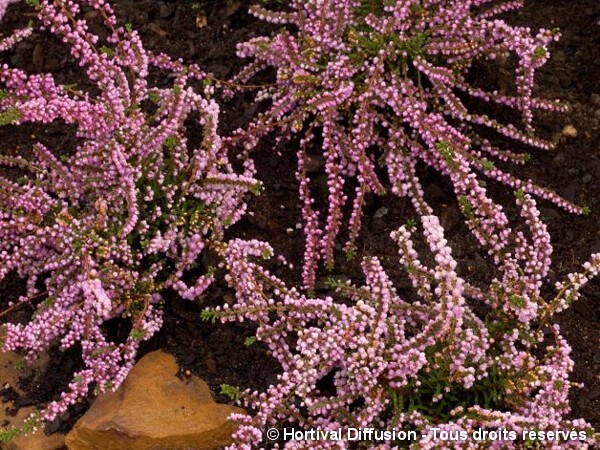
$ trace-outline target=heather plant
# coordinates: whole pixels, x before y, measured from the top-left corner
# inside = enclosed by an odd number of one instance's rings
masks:
[[[36,7],[41,28],[50,31],[68,46],[72,58],[86,71],[85,88],[58,84],[51,74],[29,74],[5,64],[0,66],[0,124],[7,125],[64,123],[76,128],[77,148],[69,154],[38,142],[32,145],[33,158],[0,155],[0,163],[28,173],[17,181],[0,177],[0,279],[17,276],[25,280],[27,290],[1,316],[28,304],[34,311],[28,323],[6,323],[3,349],[22,351],[30,361],[53,344],[80,350],[83,364],[62,396],[48,405],[41,415],[49,421],[88,392],[103,392],[118,387],[132,367],[140,343],[153,335],[162,324],[163,293],[168,289],[188,300],[196,299],[214,280],[214,267],[201,263],[202,253],[219,251],[224,231],[241,217],[245,210],[244,195],[259,188],[250,161],[236,171],[229,162],[217,131],[220,107],[211,98],[212,88],[193,89],[203,77],[202,71],[145,50],[136,31],[118,25],[111,6],[103,0],[64,1],[59,0],[28,1]],[[97,10],[107,30],[105,39],[91,32],[82,17],[86,7]],[[127,337],[113,341],[107,338],[105,322],[117,317],[130,327]],[[30,28],[14,32],[0,42],[1,51],[34,32]],[[169,87],[153,87],[150,70],[171,78]]]
[[[346,254],[353,255],[367,193],[383,194],[388,190],[417,201],[421,190],[416,173],[418,163],[429,166],[449,179],[457,195],[467,197],[476,215],[486,222],[494,223],[497,208],[482,185],[484,177],[551,201],[574,213],[586,211],[531,181],[510,175],[511,165],[524,163],[531,157],[527,153],[498,147],[498,138],[540,149],[551,149],[555,143],[536,136],[532,121],[535,110],[564,111],[566,107],[557,101],[536,98],[533,94],[534,74],[549,58],[549,43],[559,38],[558,31],[541,29],[533,36],[529,28],[511,25],[497,17],[502,13],[522,6],[522,1],[464,0],[291,0],[285,12],[272,12],[260,6],[251,7],[251,13],[266,21],[288,26],[271,37],[257,37],[238,45],[238,56],[253,59],[237,76],[236,81],[246,82],[263,69],[276,68],[276,82],[259,91],[256,98],[270,101],[267,111],[231,140],[249,150],[266,134],[274,132],[280,141],[294,137],[299,141],[297,174],[306,241],[303,281],[306,289],[314,286],[316,268],[320,259],[330,268],[334,261],[334,245],[347,215]],[[478,65],[514,67],[514,84],[502,92],[487,86],[483,89],[473,82],[473,68]],[[312,152],[323,153],[328,193],[325,216],[315,208],[307,162]],[[495,118],[481,112],[483,106],[508,111],[515,120]],[[384,168],[390,183],[383,180],[378,164]]]
[[[498,275],[486,287],[476,286],[457,273],[457,265],[436,215],[420,215],[421,229],[434,263],[428,265],[415,249],[414,237],[418,232],[416,225],[404,225],[391,235],[399,248],[399,259],[414,286],[413,294],[399,295],[376,256],[363,259],[364,286],[331,281],[343,301],[330,298],[310,298],[266,271],[253,258],[270,256],[273,250],[264,242],[232,240],[225,253],[229,284],[236,289],[237,303],[204,312],[205,319],[250,320],[258,324],[256,339],[265,343],[283,369],[276,382],[264,392],[243,391],[244,404],[255,414],[237,414],[231,417],[241,422],[231,449],[251,449],[264,445],[263,431],[269,427],[291,427],[335,431],[369,427],[379,430],[416,430],[415,441],[292,441],[275,443],[275,448],[321,449],[330,448],[380,448],[458,449],[587,448],[593,443],[592,430],[584,420],[568,418],[569,374],[573,367],[569,347],[551,318],[577,298],[580,290],[600,269],[600,254],[594,254],[579,273],[569,275],[566,282],[556,283],[557,296],[547,301],[540,292],[550,266],[551,247],[548,233],[532,198],[520,190],[516,200],[527,230],[505,228],[504,239],[509,245],[491,250]],[[552,439],[527,442],[522,439],[525,430],[575,432]],[[515,431],[514,438],[476,440],[474,431]],[[439,439],[441,431],[452,433],[453,439]]]

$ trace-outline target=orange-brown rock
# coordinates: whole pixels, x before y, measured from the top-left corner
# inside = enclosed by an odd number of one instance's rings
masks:
[[[226,419],[232,412],[243,412],[239,408],[215,403],[205,382],[193,375],[187,382],[177,378],[178,367],[173,356],[157,351],[147,355],[136,364],[118,391],[101,395],[95,400],[90,409],[77,423],[66,439],[68,450],[176,450],[183,449],[205,450],[220,449],[228,444],[235,425]]]

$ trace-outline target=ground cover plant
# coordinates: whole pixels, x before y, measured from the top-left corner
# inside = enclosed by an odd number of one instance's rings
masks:
[[[4,64],[0,69],[0,120],[2,124],[49,123],[60,119],[77,127],[78,146],[71,156],[35,143],[32,161],[19,156],[1,156],[0,164],[21,168],[30,175],[17,180],[0,179],[0,279],[15,275],[27,281],[26,293],[3,314],[27,304],[35,305],[35,312],[27,324],[7,323],[3,350],[22,350],[30,361],[59,339],[62,348],[79,347],[85,367],[76,373],[67,392],[45,409],[42,416],[49,421],[93,388],[100,392],[118,387],[134,363],[139,343],[150,338],[161,326],[162,292],[170,288],[189,301],[195,299],[214,281],[213,267],[203,267],[199,259],[203,251],[218,250],[225,229],[244,213],[244,194],[259,187],[249,163],[240,174],[234,171],[225,154],[218,134],[219,106],[210,98],[211,87],[198,94],[190,84],[197,74],[162,55],[154,56],[144,49],[136,31],[117,25],[111,5],[102,1],[76,2],[34,1],[41,23],[68,44],[73,59],[84,68],[91,86],[88,91],[56,83],[50,74],[30,75]],[[129,323],[130,330],[124,342],[107,342],[103,323],[118,316]],[[85,22],[78,18],[84,7],[96,9],[103,17],[107,32],[103,39],[89,31]],[[153,67],[173,74],[172,86],[165,88],[151,87],[148,71]],[[18,30],[0,42],[1,50],[32,34],[32,28]],[[189,118],[196,129],[196,143],[184,122]]]
[[[331,281],[339,294],[351,300],[348,304],[332,298],[311,298],[292,288],[249,259],[271,254],[273,250],[264,241],[230,241],[226,256],[230,283],[237,293],[237,304],[204,312],[207,319],[250,320],[259,323],[256,338],[265,342],[284,370],[267,392],[244,391],[245,405],[257,413],[235,415],[242,423],[231,449],[251,449],[264,445],[263,429],[272,427],[295,426],[301,429],[346,430],[350,427],[416,431],[419,438],[373,442],[369,437],[358,440],[361,448],[395,448],[410,445],[414,448],[539,448],[586,448],[595,441],[589,424],[582,420],[567,420],[570,383],[568,378],[573,365],[568,345],[557,326],[550,323],[553,316],[579,297],[579,291],[600,270],[600,254],[594,254],[579,273],[570,274],[567,281],[557,284],[555,297],[546,301],[539,290],[549,271],[551,248],[549,235],[530,196],[518,191],[517,202],[529,233],[503,228],[506,245],[501,251],[491,247],[498,274],[484,289],[472,285],[456,273],[457,265],[436,215],[421,215],[421,228],[435,263],[428,266],[413,245],[412,237],[416,232],[415,224],[401,227],[391,235],[400,248],[400,261],[411,278],[417,298],[399,296],[377,257],[366,257],[362,264],[366,281],[363,287]],[[355,448],[356,443],[297,440],[280,445],[284,448]],[[575,434],[536,442],[521,437],[526,430],[549,432],[569,430]],[[474,438],[476,430],[492,432],[513,431],[512,437]],[[444,442],[431,430],[453,436]],[[473,227],[477,229],[477,219],[471,218]],[[323,381],[329,377],[332,387]]]
[[[0,274],[3,280],[24,278],[27,293],[0,315],[10,317],[21,308],[35,310],[29,320],[7,324],[4,349],[16,349],[31,358],[54,343],[81,353],[83,365],[59,400],[43,406],[42,416],[50,420],[79,398],[117,387],[135,361],[140,343],[156,334],[175,300],[189,302],[207,294],[222,307],[204,312],[204,318],[258,324],[246,345],[266,347],[284,371],[271,386],[242,393],[249,414],[233,417],[241,423],[231,447],[346,448],[346,442],[264,442],[266,426],[318,427],[328,430],[357,426],[427,430],[434,427],[457,434],[481,428],[572,432],[541,443],[520,441],[455,443],[423,438],[412,448],[584,448],[595,445],[590,423],[571,412],[573,362],[564,327],[555,326],[556,314],[570,306],[600,266],[599,254],[549,292],[553,280],[550,238],[532,196],[547,198],[572,213],[583,209],[511,172],[529,158],[523,150],[507,151],[495,143],[502,135],[520,144],[549,149],[555,144],[534,136],[533,110],[566,111],[564,105],[532,96],[533,74],[546,62],[555,31],[532,32],[495,18],[522,2],[376,1],[260,2],[284,11],[276,14],[254,6],[253,13],[272,22],[291,24],[286,30],[239,45],[240,56],[253,56],[256,61],[232,81],[207,74],[199,66],[144,49],[136,26],[119,24],[110,5],[102,0],[26,2],[39,11],[41,23],[71,49],[72,62],[82,64],[84,77],[79,85],[58,84],[52,75],[12,68],[12,59],[0,69],[0,120],[18,133],[28,121],[48,126],[66,122],[77,131],[76,149],[69,151],[36,143],[28,157],[0,155],[0,162],[22,176],[2,179],[0,223]],[[245,239],[232,225],[253,223],[244,213],[252,191],[275,184],[276,173],[256,172],[252,159],[271,159],[250,150],[271,132],[299,158],[296,172],[300,190],[285,207],[302,205],[307,242],[303,280],[277,276],[255,260],[273,255],[266,231],[255,240]],[[326,288],[315,286],[318,259],[330,266],[345,222],[348,226],[346,252],[360,254],[359,232],[370,193],[387,190],[412,201],[412,221],[394,211],[393,236],[401,255],[391,264],[404,267],[414,289],[401,288],[397,268],[386,266],[386,249],[361,254],[364,282],[342,283],[332,278]],[[422,166],[429,166],[449,180],[465,220],[479,247],[469,251],[489,258],[491,281],[467,277],[442,225],[448,221],[425,201]],[[268,99],[267,112],[223,141],[219,134],[219,87],[235,88],[268,65],[277,69],[276,77],[255,100]],[[469,69],[479,64],[513,70],[516,81],[505,93],[475,82]],[[517,206],[514,217],[489,197],[480,174],[514,188]],[[7,53],[32,37],[30,29],[4,32],[0,48]],[[327,184],[319,187],[308,160],[322,151]],[[117,320],[127,331],[123,339],[108,339],[106,323]],[[186,335],[193,326],[188,314],[185,323],[171,318],[172,332]],[[366,438],[356,445],[366,448],[390,448],[408,442],[373,443]],[[222,298],[223,275],[235,293],[235,302]],[[318,214],[319,193],[324,193],[326,215]],[[239,144],[244,150],[241,162],[230,163]],[[0,440],[19,434],[16,430],[0,434]],[[10,2],[0,2],[0,16]],[[276,216],[272,209],[259,214]]]
[[[250,11],[263,20],[290,26],[271,37],[258,37],[239,45],[238,56],[254,59],[235,79],[244,82],[265,68],[276,68],[277,81],[257,94],[257,99],[269,99],[271,103],[267,111],[238,136],[246,148],[251,148],[259,138],[274,130],[280,139],[299,135],[298,167],[306,243],[303,281],[306,288],[314,288],[316,265],[322,259],[327,267],[333,266],[335,242],[345,222],[348,228],[345,250],[352,257],[360,226],[365,194],[370,193],[384,194],[386,186],[377,170],[377,164],[386,169],[391,192],[411,196],[418,202],[421,189],[416,179],[416,164],[424,163],[450,178],[456,194],[466,196],[476,214],[492,224],[496,219],[496,207],[481,184],[481,175],[550,200],[572,212],[587,211],[561,198],[551,191],[511,175],[511,165],[526,163],[530,154],[499,147],[482,130],[487,128],[497,134],[539,149],[552,149],[554,144],[535,135],[532,116],[535,110],[565,111],[565,106],[554,100],[537,98],[533,96],[534,74],[549,58],[549,44],[559,36],[558,31],[541,29],[535,34],[527,27],[512,26],[496,16],[522,6],[522,2],[415,0],[379,1],[373,0],[290,1],[285,12],[272,12],[258,5]],[[325,162],[329,189],[325,217],[315,209],[305,165],[311,152],[321,152]],[[513,85],[504,92],[485,86],[475,86],[469,77],[471,68],[483,61],[496,65],[514,67]],[[480,111],[473,100],[502,106],[515,112],[514,120],[505,123]],[[355,180],[348,221],[344,222],[345,208],[350,199],[346,189]],[[495,161],[505,161],[508,170],[502,170]]]

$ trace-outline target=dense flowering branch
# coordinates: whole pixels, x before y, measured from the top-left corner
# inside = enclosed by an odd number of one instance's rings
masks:
[[[526,231],[509,229],[505,240],[510,244],[494,253],[498,276],[485,288],[476,288],[456,273],[457,266],[436,215],[421,216],[422,231],[434,260],[433,266],[423,263],[412,242],[416,226],[403,226],[391,235],[400,248],[400,259],[416,289],[416,299],[399,296],[377,257],[363,259],[364,286],[333,282],[344,302],[328,298],[311,298],[287,286],[251,259],[273,253],[268,244],[255,241],[232,240],[224,251],[230,284],[236,289],[237,303],[205,312],[205,316],[225,320],[252,320],[258,324],[257,339],[265,343],[284,371],[265,392],[244,391],[244,402],[255,414],[238,414],[232,417],[240,422],[231,450],[255,448],[264,445],[263,430],[282,423],[303,429],[346,430],[350,427],[361,428],[417,430],[417,439],[411,443],[425,449],[492,448],[523,449],[522,433],[526,430],[572,430],[576,433],[564,439],[539,441],[546,449],[589,448],[593,441],[588,424],[582,420],[567,420],[570,383],[568,377],[573,367],[569,348],[557,325],[549,325],[548,319],[578,295],[579,291],[600,269],[600,255],[594,254],[581,273],[569,275],[554,300],[546,301],[539,291],[549,269],[551,248],[548,234],[530,195],[519,192],[516,199],[526,224]],[[298,449],[331,449],[329,441],[291,441],[275,443],[275,448]],[[474,439],[473,432],[479,429],[490,431],[511,430],[519,437],[511,440]],[[393,442],[336,442],[334,448],[397,448]],[[463,430],[466,436],[455,441],[435,439],[432,428],[455,433]],[[333,385],[324,389],[323,380],[329,377]]]
[[[255,16],[270,22],[290,25],[291,31],[284,30],[271,37],[258,37],[238,45],[238,55],[254,59],[235,81],[244,82],[265,67],[277,68],[277,84],[261,91],[256,99],[270,98],[272,106],[245,130],[239,130],[231,142],[243,142],[246,150],[256,144],[259,138],[274,130],[281,136],[302,134],[298,173],[304,206],[304,231],[307,243],[303,285],[313,288],[315,267],[319,260],[332,265],[334,241],[340,233],[347,199],[344,187],[348,178],[354,179],[358,185],[351,207],[346,251],[351,254],[360,224],[363,197],[367,193],[385,193],[384,183],[376,173],[375,161],[386,167],[393,193],[408,196],[420,204],[419,190],[405,189],[406,182],[416,187],[414,166],[421,161],[450,179],[457,194],[467,196],[476,213],[489,225],[495,224],[498,207],[491,202],[480,181],[481,175],[549,200],[572,212],[580,213],[585,211],[528,180],[521,180],[497,168],[493,160],[523,165],[528,156],[496,147],[482,134],[482,130],[542,149],[552,148],[553,144],[535,136],[531,121],[535,110],[564,111],[566,107],[557,102],[533,97],[534,73],[549,58],[548,45],[559,36],[556,31],[542,30],[532,36],[529,28],[509,25],[495,16],[523,5],[521,1],[503,2],[493,5],[491,0],[396,0],[389,2],[374,0],[291,0],[288,12],[274,13],[257,6],[250,10]],[[324,156],[329,191],[327,216],[322,216],[325,225],[319,225],[316,212],[310,206],[309,179],[303,168],[303,154],[319,145]],[[498,64],[510,57],[516,60],[514,92],[487,91],[472,85],[470,71],[476,62]],[[518,112],[522,118],[521,123],[504,123],[477,112],[472,105],[478,102],[498,105]]]
[[[136,31],[118,26],[111,5],[101,0],[70,2],[43,0],[38,5],[39,21],[69,47],[72,56],[85,70],[89,80],[97,89],[97,95],[57,84],[51,74],[30,75],[5,64],[0,67],[0,115],[6,123],[51,123],[59,119],[75,126],[79,144],[70,156],[38,143],[33,146],[34,162],[18,157],[1,157],[0,163],[25,169],[30,175],[17,182],[0,178],[0,280],[16,274],[27,281],[26,293],[17,300],[35,306],[34,315],[27,324],[7,324],[3,350],[23,350],[31,360],[57,340],[64,349],[80,344],[84,364],[60,399],[47,406],[43,417],[51,419],[93,388],[101,392],[118,387],[131,368],[140,342],[151,337],[162,326],[162,291],[170,287],[185,299],[196,299],[214,280],[214,268],[199,265],[199,255],[206,250],[218,251],[225,229],[239,219],[245,210],[244,195],[259,188],[251,161],[246,162],[241,174],[234,171],[217,132],[219,109],[208,86],[201,94],[191,88],[193,78],[202,78],[202,73],[145,50]],[[105,43],[89,31],[86,21],[78,18],[84,5],[99,11],[109,32]],[[108,342],[102,324],[117,316],[131,323],[131,331],[123,342]],[[151,87],[148,76],[151,65],[172,73],[173,85],[168,88]],[[204,140],[196,147],[189,144],[186,120],[202,131]],[[2,50],[25,35],[20,31],[0,42]]]

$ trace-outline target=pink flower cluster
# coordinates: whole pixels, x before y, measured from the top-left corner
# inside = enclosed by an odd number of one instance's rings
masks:
[[[136,31],[118,26],[111,6],[103,0],[61,1],[43,0],[38,7],[40,24],[64,41],[95,87],[95,93],[57,84],[50,74],[31,75],[7,65],[0,66],[0,116],[16,125],[31,122],[45,124],[59,120],[75,126],[79,144],[72,154],[64,155],[39,143],[33,145],[34,160],[1,156],[0,163],[21,168],[30,175],[18,183],[0,177],[0,280],[15,275],[26,280],[27,290],[10,309],[26,303],[36,307],[30,322],[23,324],[7,323],[3,350],[23,350],[30,361],[57,341],[64,348],[80,345],[84,366],[76,375],[61,399],[48,405],[43,415],[49,421],[94,387],[101,392],[118,387],[131,368],[140,342],[151,337],[162,326],[162,291],[170,287],[187,299],[196,299],[214,280],[214,268],[199,265],[199,256],[207,249],[218,251],[225,229],[239,219],[245,210],[244,195],[258,187],[251,162],[246,163],[241,174],[234,171],[218,134],[219,107],[211,97],[211,87],[199,94],[191,87],[193,79],[202,79],[202,71],[145,51]],[[98,10],[109,32],[105,42],[89,31],[87,22],[79,18],[83,6]],[[103,323],[117,316],[130,323],[131,331],[124,342],[112,342],[106,339]],[[151,87],[148,76],[150,66],[172,76],[171,88]],[[186,119],[199,117],[194,125],[203,132],[203,141],[195,148],[188,143]],[[19,31],[0,42],[2,51],[26,35]]]
[[[498,276],[485,289],[473,285],[456,273],[457,265],[436,215],[421,216],[422,232],[434,261],[432,265],[426,265],[412,243],[416,228],[403,226],[391,235],[400,248],[400,259],[414,285],[414,296],[399,296],[377,257],[364,258],[362,265],[366,282],[361,288],[348,283],[334,283],[343,302],[332,298],[309,298],[263,269],[253,258],[273,253],[267,243],[239,240],[229,241],[225,256],[229,282],[237,294],[237,303],[213,309],[207,316],[218,317],[223,321],[250,320],[258,323],[257,338],[264,343],[283,369],[276,382],[263,392],[244,391],[244,404],[252,413],[231,416],[241,424],[234,435],[236,441],[228,448],[249,450],[263,445],[265,428],[291,426],[301,429],[345,430],[351,427],[363,428],[417,430],[418,439],[411,443],[426,449],[521,449],[525,442],[520,438],[525,430],[576,430],[568,439],[541,442],[543,449],[590,449],[594,442],[585,420],[568,420],[570,383],[568,377],[573,367],[569,346],[549,319],[600,270],[600,255],[594,254],[581,273],[570,275],[553,301],[548,301],[540,294],[541,282],[549,268],[549,236],[530,195],[520,193],[518,201],[528,231],[507,229],[506,247],[493,253]],[[350,442],[316,441],[279,441],[273,448],[300,449],[354,448]],[[519,438],[512,440],[475,440],[475,430],[497,431],[502,429],[513,430]],[[455,441],[436,439],[433,428],[450,432],[464,431],[466,438]],[[364,443],[364,448],[397,449],[393,442]]]
[[[306,246],[303,281],[305,288],[312,289],[319,259],[329,266],[333,265],[335,240],[341,235],[343,219],[349,205],[346,251],[352,255],[361,220],[363,200],[366,193],[385,193],[384,184],[376,170],[376,160],[385,167],[394,193],[412,198],[419,205],[422,191],[413,169],[417,163],[425,163],[450,179],[457,194],[467,196],[476,213],[487,223],[494,223],[496,207],[480,184],[481,177],[485,177],[549,200],[574,213],[585,211],[528,180],[521,180],[495,166],[495,160],[517,164],[525,163],[527,155],[498,148],[481,134],[481,130],[543,149],[552,148],[552,143],[535,136],[531,121],[535,110],[563,111],[565,107],[557,102],[533,97],[534,73],[547,61],[549,44],[559,36],[555,31],[541,30],[533,36],[529,28],[510,25],[495,16],[508,10],[522,6],[520,1],[504,2],[493,6],[491,0],[397,0],[389,2],[358,0],[290,0],[289,12],[275,13],[258,6],[250,9],[257,17],[273,23],[290,24],[291,31],[284,30],[271,37],[258,37],[238,45],[238,56],[255,59],[236,78],[243,83],[265,67],[277,68],[277,82],[259,93],[256,98],[272,100],[270,108],[245,130],[240,130],[231,142],[242,142],[248,150],[265,134],[274,131],[280,138],[301,135],[298,170],[303,211]],[[470,81],[474,63],[506,64],[510,57],[515,59],[515,93],[477,88]],[[328,191],[327,214],[321,214],[313,208],[308,176],[303,165],[306,153],[315,150],[324,154]],[[485,102],[516,110],[523,119],[517,123],[502,123],[466,105]],[[351,182],[355,196],[350,206],[347,187]]]

